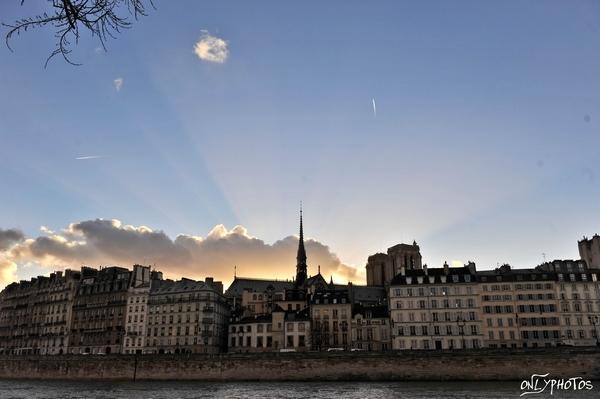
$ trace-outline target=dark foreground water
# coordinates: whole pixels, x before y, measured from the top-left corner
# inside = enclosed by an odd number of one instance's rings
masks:
[[[160,398],[171,399],[222,398],[232,399],[241,398],[299,398],[334,399],[351,398],[361,399],[402,398],[406,399],[437,398],[442,399],[465,398],[518,398],[521,393],[519,382],[496,382],[482,383],[448,382],[442,383],[432,382],[368,383],[360,382],[278,383],[237,383],[175,382],[91,382],[0,380],[0,398],[46,399],[51,398],[71,399],[75,398],[106,399],[156,399]],[[593,391],[555,392],[551,397],[549,393],[525,395],[524,398],[600,398],[599,384],[595,383]]]

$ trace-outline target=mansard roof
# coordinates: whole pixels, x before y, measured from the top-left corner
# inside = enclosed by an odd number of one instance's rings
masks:
[[[184,278],[178,281],[168,280],[152,280],[151,282],[150,295],[171,294],[199,291],[207,291],[205,290],[215,291],[213,287],[203,282]]]
[[[359,304],[353,305],[352,313],[353,317],[356,315],[360,315],[364,318],[388,318],[389,314],[388,305],[372,305],[366,306]]]
[[[476,280],[476,275],[472,273],[471,269],[467,266],[461,267],[449,267],[406,270],[404,275],[399,274],[392,279],[391,285],[406,285],[429,284],[452,283],[474,283]]]
[[[229,297],[237,297],[241,296],[245,289],[254,292],[265,292],[269,290],[281,291],[294,288],[294,281],[262,279],[250,278],[236,277],[224,294]]]
[[[350,302],[348,292],[347,290],[326,290],[322,291],[317,291],[311,296],[310,303],[314,305],[325,304],[349,304]]]

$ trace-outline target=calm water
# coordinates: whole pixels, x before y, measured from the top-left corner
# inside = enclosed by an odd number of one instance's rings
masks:
[[[518,398],[520,394],[519,382],[485,383],[466,383],[462,382],[432,383],[427,382],[417,383],[412,382],[400,383],[328,383],[324,382],[314,383],[215,383],[193,382],[118,382],[114,383],[96,382],[75,382],[53,381],[46,382],[14,381],[0,381],[0,399],[19,398],[35,399],[58,398],[67,399],[80,398],[103,399],[153,399],[164,398],[168,399],[225,398],[229,399],[244,398],[303,398],[332,399],[353,398],[360,399],[403,398],[407,399],[426,398]],[[599,398],[598,384],[594,383],[593,391],[563,392],[554,393],[553,398]],[[550,397],[549,393],[542,395],[526,395],[525,398],[539,398]]]

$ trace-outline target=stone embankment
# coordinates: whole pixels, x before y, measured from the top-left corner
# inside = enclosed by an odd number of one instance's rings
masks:
[[[422,351],[375,353],[360,352],[316,353],[312,352],[300,353],[233,354],[211,355],[116,355],[100,356],[86,355],[36,356],[0,356],[0,378],[36,379],[145,380],[263,381],[338,381],[342,380],[385,381],[405,381],[426,380],[435,381],[458,380],[474,381],[493,380],[528,380],[532,375],[549,373],[552,378],[581,377],[594,380],[600,379],[600,349],[553,348],[529,350],[483,350],[464,352],[426,352]]]

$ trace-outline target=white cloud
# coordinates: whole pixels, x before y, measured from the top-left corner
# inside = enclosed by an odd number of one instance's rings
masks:
[[[0,287],[4,286],[12,282],[17,280],[17,267],[16,263],[2,257],[0,257]]]
[[[125,80],[121,77],[117,77],[119,78],[114,79],[113,83],[116,90],[118,92],[120,91],[123,85],[124,81]]]
[[[227,59],[229,55],[228,42],[220,38],[210,35],[208,32],[204,31],[198,42],[195,44],[194,49],[195,54],[202,60],[215,63],[224,63]]]
[[[15,242],[4,254],[8,262],[3,266],[8,276],[14,271],[13,264],[21,265],[29,263],[55,268],[76,268],[82,264],[93,266],[108,265],[118,265],[129,267],[135,263],[154,264],[168,276],[176,278],[180,277],[199,278],[210,276],[226,281],[231,281],[235,264],[239,276],[286,279],[295,276],[296,254],[299,239],[295,236],[289,236],[270,244],[250,235],[245,227],[238,225],[229,230],[223,225],[215,225],[205,237],[183,234],[172,239],[163,232],[143,225],[137,226],[127,225],[118,220],[95,219],[70,224],[67,228],[53,232],[47,228],[43,228],[44,235]],[[305,245],[308,257],[309,273],[315,274],[319,265],[324,276],[334,275],[336,281],[349,280],[361,280],[365,277],[353,267],[345,264],[325,245],[313,239],[305,239]]]

